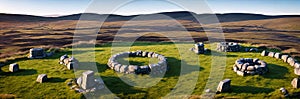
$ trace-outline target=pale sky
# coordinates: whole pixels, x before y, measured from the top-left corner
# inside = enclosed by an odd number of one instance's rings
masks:
[[[0,0],[0,13],[22,14],[43,16],[54,15],[67,15],[80,13],[84,13],[86,9],[93,0]],[[300,0],[206,0],[206,1],[213,13],[252,13],[270,15],[300,15]],[[126,5],[117,10],[114,14],[126,15],[145,14],[155,13],[162,12],[180,11],[184,10],[163,0],[137,0],[137,1]],[[114,0],[100,0],[102,1],[109,5],[109,2],[114,4]],[[191,3],[190,5],[196,7],[201,4],[195,4]],[[102,2],[98,2],[100,7]],[[98,14],[103,14],[102,12]]]

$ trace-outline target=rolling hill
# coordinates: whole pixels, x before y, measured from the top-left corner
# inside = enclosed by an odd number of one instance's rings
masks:
[[[258,14],[238,13],[217,14],[197,14],[192,12],[184,11],[181,11],[177,12],[166,12],[151,14],[140,15],[141,16],[148,16],[150,17],[156,15],[156,14],[160,14],[168,16],[177,20],[181,20],[196,21],[195,17],[197,17],[204,20],[216,16],[219,20],[221,22],[232,22],[237,21],[256,20],[270,19],[281,18],[289,18],[300,17],[299,15],[289,15],[271,16]],[[81,19],[84,20],[96,21],[100,19],[99,18],[103,17],[108,16],[107,20],[105,21],[126,21],[131,19],[139,15],[125,16],[110,14],[112,15],[106,14],[84,13],[70,15],[57,17],[48,17],[38,16],[28,15],[10,14],[0,13],[0,22],[8,21],[27,22],[47,21],[52,21],[71,20],[79,20],[81,15],[82,16],[86,16],[89,18],[87,19]],[[151,18],[146,19],[148,20],[161,20],[161,18],[159,17],[155,17]]]

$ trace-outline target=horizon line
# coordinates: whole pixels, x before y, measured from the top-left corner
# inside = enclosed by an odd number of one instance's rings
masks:
[[[106,15],[111,15],[126,16],[132,16],[147,15],[153,14],[168,13],[184,12],[194,13],[198,15],[205,14],[217,14],[215,15],[220,14],[254,14],[258,15],[273,16],[295,16],[300,15],[300,14],[267,14],[255,13],[239,12],[222,13],[197,13],[189,11],[168,11],[164,12],[158,12],[154,13],[142,14],[124,15],[120,14],[108,14],[92,13],[88,13],[90,12],[84,13],[78,13],[63,15],[57,14],[41,15],[26,14],[10,13],[0,13],[1,14],[6,14],[17,15],[21,15],[34,16],[39,17],[54,18],[67,16],[79,14],[91,14]]]

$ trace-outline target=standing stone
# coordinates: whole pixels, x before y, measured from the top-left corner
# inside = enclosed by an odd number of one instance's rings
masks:
[[[128,70],[128,65],[122,65],[120,68],[120,73],[126,73]]]
[[[281,58],[284,62],[287,62],[287,60],[289,57],[289,55],[282,55]]]
[[[147,57],[148,53],[149,52],[144,51],[142,54],[142,57]]]
[[[46,56],[45,52],[43,48],[32,48],[31,50],[30,48],[29,57],[30,58],[42,58],[46,57]]]
[[[288,64],[289,62],[290,66],[294,66],[295,62],[294,58],[290,57],[289,57],[287,61]]]
[[[67,66],[68,69],[70,70],[75,69],[79,67],[78,64],[79,63],[74,62],[70,62]]]
[[[40,83],[42,83],[46,81],[48,80],[46,79],[48,79],[46,74],[42,74],[38,75],[38,76],[36,81]]]
[[[295,68],[294,71],[295,74],[299,76],[300,76],[300,68]]]
[[[19,69],[19,65],[16,63],[12,63],[14,64],[10,64],[9,67],[9,71],[12,72],[17,72]]]
[[[274,57],[277,59],[281,59],[281,53],[275,53]]]
[[[265,49],[263,52],[262,50],[261,56],[267,56],[268,54],[268,53]]]
[[[300,88],[300,79],[298,78],[294,78],[291,83],[294,89],[295,88]]]
[[[92,71],[85,71],[87,72],[83,72],[82,75],[82,82],[81,87],[84,89],[89,89],[93,87],[94,87],[95,83],[94,78],[94,72]]]
[[[193,49],[196,54],[204,54],[205,52],[204,48],[205,50],[204,45],[204,44],[200,42],[194,45],[194,49]]]
[[[299,62],[295,63],[294,67],[296,68],[300,68],[300,64],[298,63]]]
[[[230,87],[231,80],[230,79],[226,79],[222,81],[220,81],[220,82],[217,89],[218,92],[225,92],[229,91],[231,86]]]
[[[270,57],[274,57],[275,53],[273,52],[269,52],[268,55]]]

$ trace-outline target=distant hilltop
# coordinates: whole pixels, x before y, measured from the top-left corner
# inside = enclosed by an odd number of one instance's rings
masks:
[[[155,13],[158,14],[162,14],[170,17],[177,20],[185,20],[196,21],[195,16],[204,20],[208,19],[215,16],[216,15],[219,20],[219,22],[231,22],[238,21],[255,20],[270,19],[281,18],[300,17],[300,15],[284,15],[272,16],[259,14],[241,13],[237,13],[217,14],[197,14],[192,12],[184,11],[179,11],[177,12],[169,12]],[[0,21],[8,21],[27,22],[46,21],[51,21],[70,20],[79,20],[82,15],[89,17],[86,19],[81,19],[84,20],[99,20],[99,18],[106,16],[108,16],[106,20],[107,21],[126,21],[140,15],[125,16],[119,15],[110,14],[112,15],[105,14],[85,13],[76,14],[63,16],[55,17],[48,17],[38,16],[28,15],[14,14],[10,14],[0,13]],[[149,17],[145,19],[148,20],[153,20],[162,19],[154,17],[150,18]],[[151,16],[156,14],[144,14],[140,16]]]

